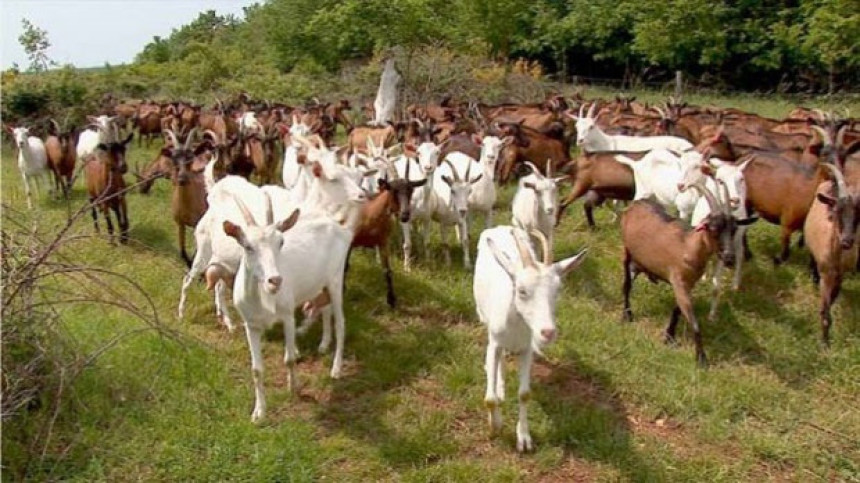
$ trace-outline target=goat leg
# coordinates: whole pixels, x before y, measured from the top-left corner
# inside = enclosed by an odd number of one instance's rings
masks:
[[[387,289],[386,299],[389,307],[394,308],[396,305],[396,297],[393,286],[392,271],[390,265],[390,260],[388,244],[386,243],[379,252],[381,259],[384,272]]]
[[[788,260],[790,252],[790,238],[793,231],[789,228],[783,225],[781,233],[781,252],[779,256],[775,257],[773,261],[774,265],[779,265],[784,262]]]
[[[633,322],[633,317],[632,310],[630,306],[630,293],[632,289],[632,284],[633,280],[632,273],[632,258],[630,253],[625,250],[623,263],[624,273],[623,292],[624,302],[624,306],[622,318],[622,321]]]
[[[702,337],[699,325],[694,313],[690,294],[692,287],[688,287],[678,282],[672,283],[676,301],[676,308],[679,309],[687,320],[693,332],[697,361],[700,367],[707,367],[707,361],[703,346]],[[674,321],[677,322],[677,316]]]
[[[664,338],[664,343],[668,345],[676,345],[676,330],[679,319],[681,313],[680,308],[676,305],[673,309],[670,319],[670,321],[665,331]]]
[[[185,226],[181,222],[178,226],[178,237],[180,249],[180,254],[181,258],[185,261],[187,268],[191,268],[192,261],[188,254],[186,250],[185,237]]]

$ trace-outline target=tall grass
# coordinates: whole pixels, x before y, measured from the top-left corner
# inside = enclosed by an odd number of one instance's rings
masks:
[[[682,327],[679,347],[663,346],[660,335],[674,306],[670,288],[637,279],[632,293],[635,323],[620,323],[622,270],[619,232],[610,210],[597,212],[598,229],[589,232],[576,205],[558,228],[556,257],[590,246],[587,262],[566,281],[559,306],[560,339],[535,366],[530,416],[538,451],[521,457],[514,450],[515,400],[503,405],[504,430],[495,440],[488,436],[482,409],[485,332],[474,315],[470,273],[462,269],[455,249],[452,266],[442,265],[437,234],[411,274],[405,274],[396,258],[394,279],[400,306],[392,311],[384,303],[384,278],[372,252],[354,252],[346,297],[347,332],[345,378],[334,381],[327,376],[332,356],[316,354],[319,328],[299,340],[301,392],[291,397],[284,386],[283,339],[278,327],[266,336],[264,344],[269,419],[259,427],[249,423],[253,400],[249,355],[242,333],[228,334],[215,320],[210,296],[200,284],[193,287],[185,320],[174,318],[184,267],[177,254],[175,229],[168,213],[170,186],[161,180],[149,196],[129,195],[132,243],[115,247],[105,239],[88,237],[62,252],[89,266],[109,268],[134,280],[151,298],[164,325],[182,334],[184,343],[167,342],[153,332],[123,340],[74,381],[74,397],[57,417],[45,458],[25,460],[4,426],[2,463],[9,478],[89,480],[252,480],[423,481],[606,480],[675,481],[860,480],[860,278],[850,273],[836,308],[832,348],[824,350],[818,344],[817,295],[807,272],[808,252],[794,247],[789,263],[775,269],[769,259],[778,249],[778,229],[759,221],[750,231],[754,260],[745,266],[743,290],[724,295],[716,323],[703,323],[705,347],[713,366],[707,371],[696,367],[691,343]],[[125,312],[96,304],[61,308],[63,327],[83,347],[97,347],[119,328],[136,325]],[[47,237],[66,224],[66,203],[49,199],[43,192],[34,210],[19,217],[22,223],[38,222],[39,232]],[[20,211],[24,202],[11,151],[3,147],[3,202]],[[11,428],[26,436],[42,418],[44,407],[24,411]],[[503,189],[495,223],[509,223],[512,187]],[[773,115],[785,113],[783,104],[757,100],[755,105],[728,103]],[[696,312],[704,318],[709,290],[703,283],[694,293]],[[135,166],[153,158],[157,150],[133,147],[129,160]],[[87,218],[74,223],[69,236],[91,235],[91,222]],[[80,206],[86,197],[78,186],[71,203]],[[508,369],[508,387],[515,387],[515,364]],[[5,209],[3,223],[8,226],[12,212]]]

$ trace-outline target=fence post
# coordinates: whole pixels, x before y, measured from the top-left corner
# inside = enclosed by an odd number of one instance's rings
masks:
[[[682,97],[683,85],[682,73],[679,69],[675,73],[675,88],[674,95],[676,99],[680,99]]]

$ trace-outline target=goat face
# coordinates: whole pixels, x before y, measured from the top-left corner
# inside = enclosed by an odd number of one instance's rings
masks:
[[[13,129],[12,132],[15,140],[15,144],[22,150],[26,148],[28,143],[29,133],[29,128],[18,127]]]
[[[550,217],[554,217],[556,208],[558,205],[558,196],[556,182],[552,179],[532,175],[533,179],[524,182],[523,186],[534,191],[537,202],[537,210],[546,216]]]
[[[431,175],[439,164],[439,158],[441,150],[437,145],[431,142],[425,142],[420,144],[416,150],[419,164],[426,176]]]
[[[325,198],[331,200],[332,204],[339,205],[350,203],[361,203],[366,201],[366,193],[354,176],[350,174],[349,169],[330,160],[322,160],[314,163],[312,170],[312,174],[319,179],[319,185],[320,189],[324,194]]]
[[[455,180],[444,174],[441,179],[450,187],[450,194],[449,209],[458,215],[456,216],[462,220],[468,212],[468,200],[471,193],[472,185],[481,179],[482,175],[479,175],[475,178],[471,180]]]
[[[246,268],[255,280],[268,294],[275,294],[280,290],[283,280],[278,263],[278,255],[284,243],[283,235],[280,224],[261,227],[253,225],[243,228],[225,219],[223,227],[225,233],[236,240],[242,248],[244,252],[243,258]]]
[[[507,137],[503,140],[495,136],[485,136],[481,142],[482,147],[481,152],[481,161],[485,166],[485,172],[494,173],[502,150],[514,141],[512,137]]]
[[[838,231],[840,245],[843,250],[849,250],[854,245],[857,231],[860,226],[860,217],[858,217],[858,209],[860,209],[860,200],[855,201],[854,197],[850,195],[839,197],[835,197],[822,193],[817,193],[817,199],[828,206],[828,217],[830,221],[835,223]]]
[[[409,223],[411,216],[411,202],[414,189],[424,185],[427,181],[426,179],[415,181],[411,181],[404,179],[396,179],[389,182],[380,178],[379,183],[380,189],[387,189],[391,190],[394,197],[395,205],[399,219],[403,223]]]
[[[734,239],[738,226],[748,224],[756,219],[750,219],[738,221],[734,217],[721,212],[711,212],[700,227],[706,229],[717,243],[717,255],[726,266],[734,266],[736,255],[734,249]]]
[[[580,146],[584,144],[589,137],[592,131],[596,128],[596,124],[594,119],[587,117],[579,117],[576,121],[576,127],[577,137],[576,144]]]

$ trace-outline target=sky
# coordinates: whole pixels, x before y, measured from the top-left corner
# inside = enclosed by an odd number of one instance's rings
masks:
[[[172,30],[195,19],[201,11],[213,9],[220,14],[230,13],[242,18],[242,7],[263,1],[261,0],[0,0],[0,68],[5,69],[17,63],[23,71],[30,64],[17,39],[22,31],[22,18],[26,18],[36,26],[46,31],[51,45],[47,52],[48,57],[62,65],[70,63],[78,67],[103,66],[106,62],[114,65],[130,62],[154,36],[168,37]]]

